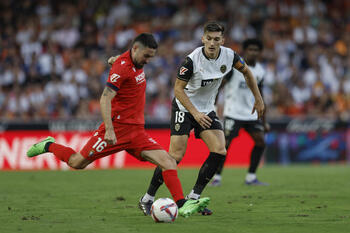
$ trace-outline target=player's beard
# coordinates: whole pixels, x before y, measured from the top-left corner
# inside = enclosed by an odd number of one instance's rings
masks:
[[[136,63],[134,64],[137,69],[142,69],[144,65],[145,64]]]

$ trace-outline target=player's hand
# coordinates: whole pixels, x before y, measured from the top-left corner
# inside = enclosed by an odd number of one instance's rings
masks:
[[[112,145],[116,144],[117,140],[114,130],[114,129],[112,130],[106,130],[104,138],[104,140],[108,145]]]
[[[113,65],[113,64],[117,59],[120,55],[116,55],[118,56],[113,56],[108,59],[108,61],[107,61],[109,65]]]
[[[256,111],[258,115],[258,118],[261,119],[264,114],[265,108],[264,103],[262,99],[256,99],[252,110],[252,114]]]
[[[193,116],[198,123],[199,123],[201,127],[205,129],[210,128],[212,121],[212,119],[210,117],[203,113],[199,112],[197,114],[193,115]]]

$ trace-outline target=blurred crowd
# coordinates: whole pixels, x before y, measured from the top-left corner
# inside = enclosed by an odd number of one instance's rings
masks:
[[[264,96],[267,107],[267,119],[313,116],[346,120],[350,118],[350,1],[342,0],[231,0],[223,1],[185,0],[59,0],[0,0],[0,121],[27,121],[51,119],[100,119],[99,99],[109,73],[107,58],[112,55],[120,54],[128,49],[131,41],[138,33],[148,31],[153,33],[159,42],[158,56],[145,68],[148,83],[146,92],[147,104],[145,112],[147,121],[169,122],[171,103],[173,93],[172,89],[178,66],[187,54],[201,44],[202,26],[208,20],[217,20],[224,23],[226,30],[226,46],[230,47],[242,55],[241,43],[244,39],[254,37],[261,38],[264,44],[264,50],[260,60],[267,71],[264,88]]]

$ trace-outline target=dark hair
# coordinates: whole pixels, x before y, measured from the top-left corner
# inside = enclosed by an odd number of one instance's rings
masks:
[[[136,44],[134,43],[138,42],[145,46],[149,48],[156,49],[158,48],[158,45],[153,35],[149,33],[141,33],[135,38],[132,44]]]
[[[258,46],[259,50],[262,51],[263,49],[263,45],[262,41],[256,38],[249,38],[251,39],[247,39],[243,41],[243,50],[246,50],[247,49],[249,45],[254,45]]]
[[[223,35],[225,30],[224,26],[219,23],[215,21],[211,21],[207,22],[204,26],[204,33],[209,32],[221,32]]]

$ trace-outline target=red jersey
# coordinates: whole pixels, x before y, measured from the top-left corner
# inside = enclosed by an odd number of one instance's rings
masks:
[[[113,89],[117,92],[116,96],[112,100],[112,116],[113,122],[132,124],[144,124],[144,114],[145,96],[146,82],[145,75],[143,69],[137,69],[133,63],[131,57],[131,52],[127,51],[118,57],[118,58],[113,64],[110,70],[109,77],[107,81],[107,86]]]

